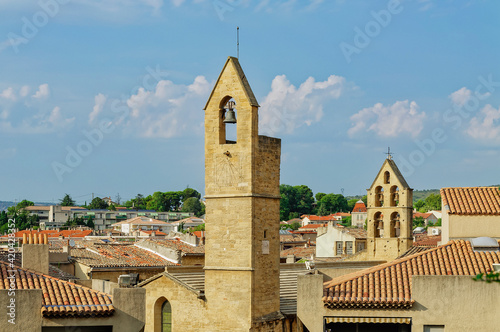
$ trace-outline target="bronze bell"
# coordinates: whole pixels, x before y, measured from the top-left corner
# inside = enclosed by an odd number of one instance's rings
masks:
[[[383,221],[380,221],[378,224],[377,230],[378,228],[379,230],[384,228]]]
[[[235,113],[233,109],[236,103],[233,101],[229,101],[226,105],[227,110],[225,114],[225,117],[223,121],[225,123],[233,123],[233,124],[237,122],[236,120]]]
[[[231,109],[230,109],[226,111],[224,120],[222,121],[225,123],[233,123],[233,124],[237,122],[235,116],[235,112]]]

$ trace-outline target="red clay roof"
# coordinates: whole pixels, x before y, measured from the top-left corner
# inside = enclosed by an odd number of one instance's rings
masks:
[[[336,278],[324,283],[324,294],[323,301],[328,308],[363,308],[367,309],[380,308],[408,308],[412,306],[412,275],[474,275],[492,270],[492,263],[500,263],[500,252],[474,252],[469,241],[455,240],[445,245],[406,257],[384,264]]]
[[[0,270],[2,277],[0,284],[0,289],[9,289],[11,286],[9,276],[15,275],[15,289],[41,289],[43,296],[41,311],[44,317],[80,317],[109,316],[114,313],[114,309],[111,296],[79,285],[52,277],[16,266],[12,266],[4,262],[0,262]]]
[[[18,238],[22,238],[24,233],[25,234],[29,235],[30,233],[34,235],[41,234],[47,234],[47,237],[50,238],[58,237],[62,236],[66,238],[82,238],[86,236],[91,235],[93,231],[91,230],[65,230],[61,231],[53,230],[45,230],[39,231],[35,230],[29,231],[31,230],[23,230],[15,233],[15,237]],[[9,235],[5,235],[1,237],[6,237]]]
[[[99,244],[95,243],[86,245],[85,248],[71,248],[71,257],[78,262],[91,267],[163,267],[169,265],[177,265],[156,254],[132,244]]]
[[[312,254],[314,256],[315,256],[316,248],[315,246],[312,246],[308,247],[294,247],[284,250],[283,249],[280,253],[280,258],[285,258],[289,255],[293,255],[300,258],[310,258]]]
[[[187,254],[205,254],[205,246],[202,245],[198,246],[194,246],[186,243],[177,239],[146,239],[143,241],[148,241],[152,243],[160,245],[164,247],[181,251]],[[140,245],[140,243],[137,244]]]
[[[328,225],[326,224],[309,224],[304,226],[303,226],[298,229],[299,231],[302,230],[309,230],[316,229],[321,227],[325,227]]]
[[[439,241],[440,243],[441,239],[441,235],[422,235],[420,236],[416,236],[415,240],[413,243],[414,246],[419,246],[436,247]]]
[[[456,188],[442,188],[440,192],[444,209],[447,205],[449,208],[448,214],[467,215],[500,215],[500,191],[498,187],[460,187]]]
[[[428,213],[414,212],[413,214],[413,218],[419,217],[423,217],[421,218],[426,219],[432,215],[433,215],[432,213]]]
[[[138,217],[133,218],[119,222],[112,224],[111,227],[115,227],[116,226],[125,224],[142,225],[157,225],[164,226],[169,225],[169,223],[159,220],[147,217],[142,216],[138,216]]]
[[[354,213],[363,212],[367,212],[367,210],[366,206],[363,201],[360,201],[356,202],[354,207],[352,211]]]

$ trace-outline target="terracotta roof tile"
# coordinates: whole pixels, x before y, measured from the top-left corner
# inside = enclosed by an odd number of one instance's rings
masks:
[[[63,280],[73,280],[78,279],[77,277],[71,274],[61,270],[53,265],[49,264],[49,276],[57,278]],[[0,261],[5,262],[3,263],[9,264],[12,259],[12,255],[9,257],[8,253],[6,251],[2,251],[1,253],[0,251]],[[15,252],[14,259],[12,263],[17,266],[22,266],[22,252]]]
[[[361,201],[356,202],[354,207],[353,208],[352,212],[354,213],[363,212],[367,212],[367,210],[366,206],[363,201],[359,200]]]
[[[205,246],[202,245],[198,246],[194,246],[186,243],[177,239],[146,239],[143,241],[148,241],[168,248],[178,250],[188,254],[204,254],[205,252]]]
[[[312,254],[314,257],[316,252],[316,248],[315,246],[311,246],[309,247],[294,247],[284,250],[283,249],[280,253],[280,258],[285,258],[289,255],[295,255],[296,257],[303,258],[310,258]]]
[[[416,236],[415,240],[413,243],[414,246],[436,247],[441,240],[441,235],[423,235],[419,236]]]
[[[83,317],[110,316],[114,313],[114,309],[111,296],[82,286],[32,271],[8,264],[4,262],[0,262],[0,270],[1,276],[0,289],[9,289],[10,285],[8,277],[14,275],[16,282],[16,289],[42,289],[42,301],[41,312],[44,317]]]
[[[448,214],[467,215],[500,215],[500,191],[498,187],[460,187],[456,188],[442,188],[441,193],[443,208],[444,210],[447,205],[449,209]]]
[[[455,240],[445,245],[364,270],[343,276],[324,283],[324,292],[323,301],[328,308],[364,308],[368,309],[379,308],[410,308],[414,301],[412,297],[412,275],[474,275],[491,270],[493,263],[500,263],[500,251],[492,252],[474,252],[469,241]]]
[[[99,244],[95,243],[86,245],[85,248],[71,248],[71,257],[78,262],[91,267],[162,267],[175,264],[150,251],[140,248],[132,244]]]

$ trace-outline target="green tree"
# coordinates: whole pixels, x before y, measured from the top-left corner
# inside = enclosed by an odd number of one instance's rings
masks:
[[[351,227],[352,225],[352,218],[353,217],[349,216],[344,219],[343,219],[341,224],[346,227]]]
[[[192,230],[195,231],[205,231],[205,224],[201,224],[197,226]]]
[[[195,214],[197,216],[201,216],[202,209],[202,205],[203,205],[198,198],[194,197],[190,197],[184,201],[181,211],[184,212],[191,212]]]
[[[315,195],[316,202],[317,201],[318,203],[321,199],[323,197],[327,194],[319,192]]]
[[[322,197],[319,203],[318,214],[323,216],[338,212],[346,212],[348,209],[348,205],[347,201],[343,195],[339,194],[328,194]]]
[[[315,202],[313,193],[311,189],[307,186],[305,185],[294,186],[297,192],[297,199],[298,199],[296,208],[292,211],[297,212],[301,215],[306,214],[310,214],[312,211],[314,201]]]
[[[441,196],[438,194],[430,194],[429,196],[425,198],[425,204],[427,211],[432,210],[436,210],[440,211],[441,209]]]
[[[292,210],[292,208],[295,208],[297,200],[297,192],[295,188],[289,185],[283,184],[280,187],[280,193],[281,197],[280,202],[280,219],[285,221],[290,219],[290,213]]]
[[[179,196],[180,196],[182,202],[184,202],[189,198],[194,197],[198,199],[202,198],[201,197],[201,194],[197,191],[194,189],[188,187],[181,192],[179,192]]]
[[[108,204],[102,199],[98,197],[95,197],[91,202],[88,207],[90,209],[106,209],[108,208]]]
[[[95,225],[93,221],[93,217],[91,216],[89,216],[89,219],[87,221],[86,226],[92,229],[96,228],[95,227]]]
[[[422,200],[417,200],[414,204],[414,209],[420,212],[426,212],[424,206],[425,208],[425,202]],[[420,211],[423,210],[425,211]]]
[[[65,194],[65,196],[60,201],[60,205],[63,206],[73,206],[75,205],[75,201],[73,200],[69,194]]]
[[[351,199],[349,200],[348,201],[348,211],[353,211],[355,205],[358,200],[356,199]]]
[[[425,223],[425,221],[423,217],[417,217],[413,219],[413,229],[415,229],[417,227],[424,227]]]

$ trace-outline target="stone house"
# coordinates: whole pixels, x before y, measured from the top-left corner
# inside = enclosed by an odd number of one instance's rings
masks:
[[[2,261],[0,265],[1,280],[0,285],[0,302],[5,309],[0,319],[1,330],[11,332],[59,332],[71,330],[85,332],[142,331],[144,327],[145,317],[144,303],[145,299],[145,293],[143,289],[122,288],[115,288],[111,295],[49,275],[49,249],[47,244],[24,244],[22,248],[23,252],[22,267]]]
[[[365,204],[362,200],[358,200],[355,204],[351,213],[351,224],[359,228],[363,228],[366,220],[367,218],[367,209]]]
[[[133,244],[111,243],[107,244],[89,243],[75,248],[71,248],[71,257],[74,264],[74,275],[81,280],[92,279],[99,279],[117,282],[120,275],[132,273],[137,273],[139,282],[164,271],[166,266],[177,264],[154,252],[139,247]]]
[[[370,332],[378,331],[399,332],[422,331],[426,332],[455,331],[497,331],[500,323],[498,308],[500,304],[500,288],[495,285],[471,280],[474,275],[492,270],[492,263],[500,263],[500,252],[497,248],[476,248],[470,241],[454,240],[445,245],[356,272],[338,277],[331,274],[334,270],[323,269],[315,274],[298,276],[298,289],[297,316],[307,329],[312,332],[328,331],[343,332],[351,331]]]
[[[441,188],[442,208],[442,243],[446,243],[450,240],[459,239],[469,239],[477,237],[490,237],[500,240],[500,191],[498,187],[457,187],[455,188]]]
[[[316,246],[316,257],[341,257],[354,254],[362,251],[366,249],[367,232],[362,228],[348,228],[335,225],[334,222],[329,222],[328,225],[317,230]]]

